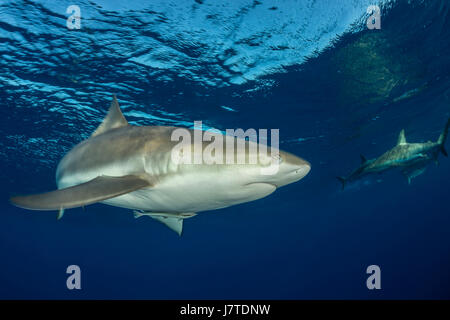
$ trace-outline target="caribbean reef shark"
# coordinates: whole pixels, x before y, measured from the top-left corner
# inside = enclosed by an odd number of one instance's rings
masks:
[[[356,181],[370,174],[381,173],[394,168],[399,168],[410,184],[411,180],[424,172],[428,164],[432,161],[438,162],[438,156],[441,152],[446,158],[448,155],[444,147],[447,136],[450,123],[450,118],[447,122],[443,131],[436,142],[429,141],[424,143],[407,143],[404,129],[400,132],[396,146],[386,152],[377,158],[368,160],[361,154],[361,165],[346,177],[336,177],[342,184],[343,190],[347,182]]]
[[[258,161],[254,163],[193,163],[173,162],[173,151],[178,142],[172,140],[172,134],[177,127],[153,126],[130,126],[121,111],[115,95],[107,115],[91,136],[77,145],[65,155],[59,163],[56,172],[56,181],[58,190],[40,194],[12,197],[11,202],[16,206],[32,210],[59,210],[58,218],[62,217],[64,209],[80,207],[99,202],[110,205],[134,210],[135,217],[149,216],[163,223],[181,236],[183,225],[183,220],[195,216],[198,212],[218,209],[259,199],[269,195],[282,186],[298,181],[308,174],[311,168],[308,162],[287,152],[281,151],[276,155],[277,169],[273,174],[262,173],[262,169],[266,169],[273,165],[273,161]],[[250,158],[250,148],[245,148],[245,158]],[[208,148],[208,143],[201,141],[200,149]],[[234,148],[234,157],[238,156],[238,148]],[[194,133],[199,130],[183,129]],[[196,149],[193,141],[189,148]],[[239,138],[233,137],[235,141]],[[249,145],[249,141],[244,142]]]

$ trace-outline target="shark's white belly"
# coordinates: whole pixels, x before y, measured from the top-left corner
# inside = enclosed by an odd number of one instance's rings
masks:
[[[121,196],[104,201],[105,204],[121,207],[156,212],[163,212],[194,213],[222,208],[237,204],[251,201],[259,199],[268,195],[275,191],[276,187],[273,185],[265,183],[256,183],[246,184],[212,175],[206,174],[192,174],[178,175],[166,179],[154,187],[140,190]]]
[[[141,210],[154,212],[181,213],[195,213],[203,211],[218,209],[241,203],[252,201],[262,198],[270,194],[277,189],[274,185],[266,183],[249,183],[244,178],[240,179],[238,174],[234,174],[224,175],[217,172],[188,172],[186,173],[178,173],[171,176],[165,177],[153,187],[143,189],[120,196],[106,200],[102,202],[109,205],[137,210]],[[99,173],[86,174],[68,177],[64,178],[64,183],[57,184],[62,188],[72,185],[76,185],[88,181],[99,175]],[[102,173],[107,175],[116,176],[125,175],[124,172],[110,169]]]

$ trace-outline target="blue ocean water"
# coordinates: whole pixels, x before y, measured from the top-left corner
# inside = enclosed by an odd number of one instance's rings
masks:
[[[424,1],[305,0],[293,1],[239,0],[123,1],[94,0],[60,1],[4,0],[0,2],[0,141],[2,196],[0,215],[0,299],[110,298],[117,299],[209,299],[226,298],[281,299],[367,299],[450,298],[450,210],[449,197],[450,160],[441,155],[439,167],[433,164],[409,185],[401,174],[395,171],[359,181],[342,190],[336,176],[346,175],[360,164],[360,153],[372,159],[395,145],[400,130],[404,128],[408,142],[436,141],[450,115],[450,5],[446,0]],[[112,93],[116,94],[125,115],[131,124],[192,126],[194,120],[202,120],[206,126],[224,130],[228,128],[276,128],[280,130],[280,148],[307,159],[313,166],[309,175],[299,182],[281,188],[265,199],[206,213],[185,221],[182,238],[152,219],[135,219],[129,210],[98,204],[66,211],[63,219],[57,221],[55,212],[26,211],[8,203],[11,196],[55,189],[55,169],[62,155],[91,134],[105,116]],[[66,289],[66,267],[74,264],[81,267],[82,290]],[[381,290],[367,290],[367,266],[378,265],[381,270]],[[368,29],[366,8],[375,3],[381,7],[381,29]],[[80,6],[81,29],[69,30],[66,25],[69,5]]]

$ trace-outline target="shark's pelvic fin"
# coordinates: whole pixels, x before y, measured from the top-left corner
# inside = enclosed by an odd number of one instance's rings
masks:
[[[183,228],[183,220],[182,218],[174,217],[154,216],[150,216],[154,219],[164,224],[172,230],[176,232],[179,236],[181,236]]]
[[[127,121],[123,115],[120,109],[117,99],[114,94],[108,113],[99,126],[94,132],[91,136],[92,137],[96,136],[103,133],[116,128],[124,127],[129,125]]]
[[[403,128],[400,133],[398,138],[397,145],[406,144],[407,142],[406,143],[405,132]]]
[[[176,232],[180,237],[183,229],[183,220],[192,217],[196,215],[196,213],[164,213],[146,212],[134,211],[135,219],[144,216],[148,216],[164,224],[172,230]]]
[[[59,220],[63,217],[64,213],[64,208],[60,208],[58,212],[57,219],[58,220]]]
[[[11,198],[11,202],[15,205],[22,208],[34,210],[59,210],[61,216],[64,209],[78,207],[88,205],[144,188],[149,187],[152,185],[148,180],[135,175],[128,175],[120,177],[101,176],[82,184],[46,193],[24,196],[19,196]]]

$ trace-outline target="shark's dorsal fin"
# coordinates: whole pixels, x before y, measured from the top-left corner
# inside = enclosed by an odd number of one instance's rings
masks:
[[[402,129],[400,133],[398,138],[397,145],[406,144],[406,141],[404,129]]]
[[[127,126],[129,125],[127,121],[123,115],[120,109],[117,99],[114,94],[108,113],[99,126],[94,132],[91,136],[92,137],[99,135],[112,129]]]
[[[364,157],[361,153],[360,156],[361,160],[361,164],[363,164],[368,161],[367,160],[365,157],[365,155]]]

